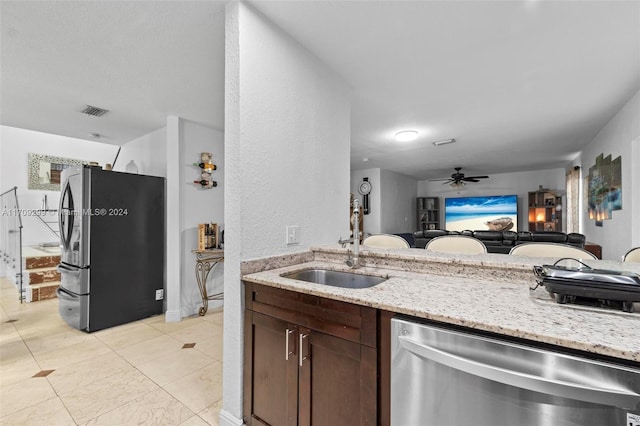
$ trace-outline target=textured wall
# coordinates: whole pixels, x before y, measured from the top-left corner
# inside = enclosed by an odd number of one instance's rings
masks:
[[[184,317],[196,314],[203,302],[197,284],[195,274],[195,257],[191,250],[197,249],[198,223],[217,223],[220,230],[224,228],[224,193],[225,187],[224,172],[224,137],[223,132],[208,128],[187,120],[183,120],[180,149],[182,161],[181,167],[180,188],[182,201],[180,214],[181,230],[182,262],[181,279],[181,315]],[[200,169],[191,163],[199,162],[201,152],[213,152],[213,163],[219,167],[211,175],[219,186],[209,189],[201,189],[199,185],[193,184],[194,180],[199,179]],[[209,275],[207,282],[207,289],[209,294],[220,293],[223,289],[223,278],[224,264],[219,264]],[[209,301],[209,309],[223,304],[218,301]],[[173,198],[169,194],[169,202]]]
[[[606,125],[583,151],[581,156],[583,177],[587,175],[589,168],[594,165],[596,156],[604,153],[605,157],[611,153],[613,159],[622,155],[622,210],[613,211],[613,219],[605,220],[602,227],[596,227],[594,221],[583,215],[583,228],[588,241],[594,242],[603,246],[603,259],[620,260],[621,256],[633,246],[632,234],[639,232],[634,228],[639,226],[640,211],[634,211],[634,197],[640,197],[640,184],[637,179],[632,178],[633,169],[638,167],[637,163],[633,161],[632,143],[640,137],[640,90],[630,100]]]
[[[417,191],[417,182],[414,178],[379,168],[351,171],[351,193],[362,201],[363,197],[358,191],[359,186],[362,182],[364,177],[368,178],[372,186],[372,190],[369,197],[370,213],[364,216],[364,231],[367,234],[413,232],[415,225],[415,202]]]
[[[240,261],[283,253],[303,251],[311,245],[331,243],[348,232],[350,103],[346,85],[330,70],[296,42],[244,4],[231,3],[227,8],[225,90],[225,163],[226,167],[225,210],[225,264],[224,403],[221,424],[236,424],[242,415],[242,287],[240,281]],[[285,246],[285,229],[287,225],[300,225],[300,245]]]
[[[417,230],[416,223],[416,204],[417,180],[411,177],[386,170],[381,170],[381,181],[382,215],[381,228],[383,233],[413,232]]]
[[[138,169],[138,173],[148,175],[166,177],[167,169],[166,140],[167,136],[166,131],[166,126],[122,145],[118,158],[114,166],[114,170],[119,171],[126,171],[126,166],[133,160]]]
[[[224,300],[223,389],[223,408],[220,419],[221,426],[242,425],[242,404],[243,400],[242,385],[242,363],[243,334],[242,311],[243,307],[242,298],[243,293],[240,281],[240,264],[242,257],[242,247],[240,239],[242,228],[242,173],[240,160],[241,150],[240,137],[241,133],[240,120],[240,96],[239,91],[240,79],[240,5],[237,1],[227,4],[225,28],[225,156],[224,161],[226,166],[225,181],[225,241]]]

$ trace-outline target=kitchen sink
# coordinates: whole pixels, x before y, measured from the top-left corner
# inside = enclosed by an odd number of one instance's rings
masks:
[[[372,287],[387,280],[389,278],[345,272],[322,269],[311,269],[287,273],[281,275],[282,277],[297,280],[314,283],[346,288],[359,289]]]

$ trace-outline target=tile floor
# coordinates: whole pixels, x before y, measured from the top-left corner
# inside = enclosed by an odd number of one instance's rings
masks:
[[[4,278],[0,279],[0,425],[183,425],[187,426],[218,425],[218,417],[222,402],[222,310],[209,310],[206,316],[187,318],[178,323],[165,323],[162,315],[89,334],[69,327],[59,316],[57,299],[27,304],[19,304],[15,287]]]

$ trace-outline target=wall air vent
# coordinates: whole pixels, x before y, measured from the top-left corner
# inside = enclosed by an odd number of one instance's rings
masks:
[[[94,116],[99,117],[110,111],[101,108],[89,105],[87,105],[85,109],[81,111],[83,113],[92,116]]]

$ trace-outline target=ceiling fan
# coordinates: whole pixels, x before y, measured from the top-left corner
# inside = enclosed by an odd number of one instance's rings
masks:
[[[444,181],[443,184],[449,184],[454,187],[461,187],[465,185],[465,182],[479,182],[479,179],[489,178],[489,176],[473,176],[465,177],[464,173],[460,172],[462,168],[460,167],[454,167],[456,172],[452,174],[450,178],[440,179],[434,179],[430,181]]]

